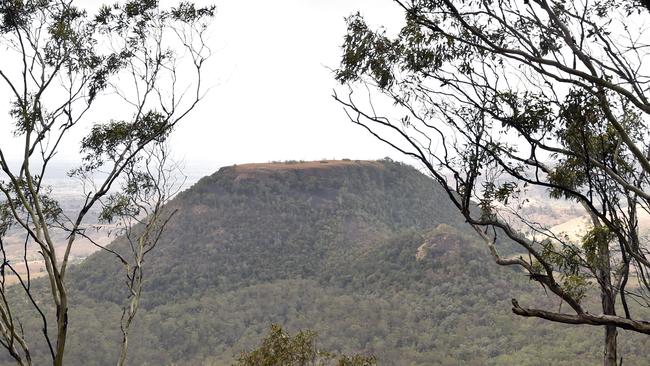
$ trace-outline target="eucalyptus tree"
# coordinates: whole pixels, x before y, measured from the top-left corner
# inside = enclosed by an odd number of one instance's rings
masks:
[[[156,180],[155,169],[162,168],[149,163],[176,125],[191,112],[203,97],[202,73],[210,52],[204,40],[214,11],[213,7],[201,8],[185,1],[169,9],[161,9],[156,0],[130,1],[101,6],[97,9],[84,9],[71,0],[8,0],[0,2],[0,45],[2,49],[0,81],[10,96],[10,115],[13,131],[5,131],[21,144],[15,160],[5,146],[0,146],[0,247],[4,259],[0,266],[0,343],[19,365],[33,364],[31,345],[41,342],[45,343],[53,365],[63,365],[68,329],[70,301],[67,279],[71,250],[80,239],[93,236],[88,224],[91,209],[100,207],[105,218],[122,219],[133,213],[144,214],[141,198],[156,207],[169,197],[155,193],[167,189],[166,180]],[[82,165],[68,173],[70,178],[83,182],[84,202],[74,213],[61,208],[46,181],[62,147],[84,131],[89,131],[79,144]],[[47,297],[35,293],[26,251],[36,248],[46,268]],[[23,232],[26,273],[19,271],[16,264],[8,259],[4,239],[8,231]],[[170,213],[152,217],[151,227],[143,221],[136,237],[143,243],[142,248],[149,251]],[[18,313],[22,314],[25,306],[33,308],[41,321],[42,339],[27,337]],[[136,266],[129,266],[130,289],[138,295],[140,276],[137,264],[142,251],[134,250]],[[61,251],[56,248],[55,229],[67,232]],[[17,285],[9,287],[7,279],[10,274],[19,280]],[[129,322],[134,312],[126,309],[123,318]],[[141,174],[144,167],[151,168],[148,175]]]
[[[600,326],[605,329],[604,364],[617,364],[617,328],[650,334],[650,324],[644,314],[650,303],[650,242],[639,230],[639,217],[650,213],[650,76],[647,2],[622,1],[502,0],[395,0],[396,9],[404,13],[404,25],[398,30],[372,27],[360,14],[350,16],[336,78],[348,88],[333,95],[344,106],[351,120],[394,148],[418,160],[447,191],[449,198],[484,240],[497,264],[518,267],[541,286],[540,291],[558,300],[560,306],[553,309],[512,299],[512,311],[519,316],[540,318],[561,323]],[[551,230],[526,212],[527,199],[534,187],[541,187],[552,200],[568,200],[584,209],[592,224],[579,241]],[[504,242],[517,243],[517,251],[505,252]],[[598,306],[587,300],[594,296]]]
[[[356,355],[337,355],[317,349],[317,334],[309,330],[300,331],[292,336],[276,324],[272,324],[267,335],[262,341],[258,348],[247,352],[241,352],[234,366],[274,366],[278,365],[289,366],[377,366],[377,361],[374,356]]]
[[[124,270],[124,281],[127,291],[127,298],[123,306],[120,320],[121,344],[117,366],[126,365],[131,327],[140,307],[142,291],[145,278],[145,264],[158,244],[166,226],[179,210],[166,206],[182,187],[184,180],[180,180],[182,173],[180,164],[171,159],[167,145],[156,143],[144,148],[141,159],[133,161],[125,170],[120,189],[100,201],[101,210],[99,216],[99,223],[114,224],[113,235],[128,243],[121,247],[117,244],[110,246],[102,245],[84,232],[83,236],[98,247],[112,254],[118,259]]]

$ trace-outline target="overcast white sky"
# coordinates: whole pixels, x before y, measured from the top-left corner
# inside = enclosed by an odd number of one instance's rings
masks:
[[[374,159],[396,154],[360,128],[349,122],[341,107],[331,98],[332,88],[337,86],[328,67],[337,67],[345,28],[344,17],[359,10],[374,23],[381,24],[398,23],[402,17],[401,11],[389,0],[310,0],[256,1],[222,0],[215,3],[218,9],[212,40],[214,55],[211,78],[215,85],[206,100],[176,134],[173,141],[176,152],[185,156],[187,161],[201,162],[205,165],[215,165],[276,160],[312,160],[326,158]]]
[[[338,66],[341,45],[345,29],[344,18],[358,10],[374,24],[398,25],[403,17],[400,11],[390,0],[283,0],[279,1],[257,0],[216,0],[217,12],[212,29],[210,44],[214,54],[208,66],[206,83],[213,87],[202,103],[173,134],[172,147],[176,156],[184,160],[189,168],[207,174],[224,165],[249,162],[264,162],[276,160],[352,159],[376,159],[389,156],[403,161],[399,155],[348,120],[341,107],[331,97],[333,88],[337,87],[329,68]],[[9,140],[9,120],[4,117],[0,123],[0,144],[9,155],[21,153]],[[63,160],[75,160],[78,150],[77,141],[70,139],[59,157]],[[5,85],[1,85],[0,95],[6,104],[2,108],[4,115],[8,102]],[[202,0],[198,4],[210,3]]]

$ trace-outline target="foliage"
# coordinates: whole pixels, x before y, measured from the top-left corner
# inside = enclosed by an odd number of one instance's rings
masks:
[[[650,116],[647,39],[643,24],[650,9],[647,2],[625,1],[568,2],[563,0],[517,1],[394,0],[395,9],[405,15],[400,28],[393,32],[370,26],[359,12],[349,17],[336,79],[347,87],[333,96],[345,107],[352,122],[364,127],[380,140],[418,161],[445,188],[451,201],[488,244],[505,237],[518,245],[521,256],[513,257],[490,250],[497,264],[520,267],[546,291],[570,307],[572,314],[545,308],[521,307],[515,299],[513,310],[516,314],[570,324],[600,324],[607,334],[605,364],[614,366],[618,362],[615,349],[617,327],[650,335],[650,329],[642,314],[634,314],[628,303],[635,298],[647,305],[650,286],[644,275],[650,268],[646,239],[638,233],[639,213],[650,212],[650,143]],[[566,200],[584,209],[593,229],[582,242],[561,237],[524,210],[528,196],[527,187],[544,188],[551,199]],[[601,295],[599,309],[585,309],[582,304],[586,284],[594,284]],[[477,201],[481,210],[472,209]]]
[[[297,163],[279,169],[275,163],[252,169],[242,166],[223,168],[177,196],[169,206],[179,210],[147,263],[147,279],[143,289],[141,309],[133,327],[128,365],[232,365],[243,350],[258,349],[272,322],[287,330],[310,329],[318,333],[318,348],[339,355],[375,355],[380,365],[593,365],[600,357],[596,327],[563,328],[536,320],[515,318],[509,311],[510,298],[556,308],[560,305],[551,298],[540,299],[532,295],[543,290],[521,271],[504,271],[484,259],[489,252],[446,199],[440,186],[410,166],[392,162],[349,162],[345,165]],[[115,350],[120,340],[119,318],[124,297],[121,268],[108,253],[97,253],[70,271],[74,303],[70,314],[71,334],[67,365],[102,365],[115,363]],[[620,332],[621,353],[629,364],[647,364],[647,340],[628,332]],[[38,324],[23,316],[27,333],[38,335]],[[586,305],[594,305],[594,291],[587,287]],[[123,252],[129,244],[116,241],[110,248]],[[505,253],[513,248],[508,242],[495,244]],[[41,349],[34,352],[37,361],[46,356]],[[419,261],[415,256],[422,249],[425,253]]]
[[[175,126],[193,110],[204,94],[201,84],[202,67],[209,55],[204,38],[207,27],[214,13],[214,7],[198,8],[186,1],[173,9],[162,9],[156,0],[119,2],[109,6],[86,10],[72,0],[9,0],[0,2],[0,46],[3,50],[3,62],[0,66],[0,85],[9,97],[12,131],[5,131],[20,145],[16,152],[9,152],[6,146],[0,146],[0,253],[0,344],[18,365],[33,365],[32,349],[46,349],[47,358],[38,357],[38,364],[63,365],[68,335],[71,285],[66,274],[71,262],[71,249],[82,237],[94,243],[88,223],[92,212],[106,203],[100,219],[109,221],[133,214],[132,203],[123,198],[135,195],[127,189],[104,201],[109,192],[114,192],[122,179],[131,177],[143,184],[144,176],[133,176],[138,169],[148,164],[147,151],[161,147]],[[84,198],[83,204],[73,210],[63,211],[46,183],[50,175],[50,167],[60,156],[62,145],[75,143],[68,138],[89,130],[88,134],[78,141],[82,164],[68,174],[72,182],[79,182],[78,188]],[[37,253],[44,265],[48,283],[49,298],[33,292],[31,270],[21,273],[17,268],[30,266],[29,253]],[[3,239],[9,230],[24,237],[23,252],[16,255],[23,263],[15,265],[8,256]],[[32,308],[40,333],[26,338],[21,322],[13,316],[26,307]],[[99,104],[119,106],[110,110],[111,117],[90,117]],[[54,239],[56,231],[66,233],[63,244]],[[18,285],[9,289],[7,275],[17,279]],[[179,84],[177,75],[192,75]]]
[[[249,352],[242,352],[234,366],[307,366],[311,365],[318,366],[336,365],[337,366],[371,366],[376,365],[376,361],[374,357],[357,355],[350,356],[344,355],[338,357],[316,349],[317,335],[312,331],[300,331],[293,337],[284,331],[280,325],[272,324],[268,334],[262,341],[260,347]]]

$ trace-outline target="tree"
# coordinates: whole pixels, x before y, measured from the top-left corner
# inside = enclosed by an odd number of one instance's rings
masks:
[[[317,334],[312,331],[300,331],[293,337],[282,329],[282,327],[276,324],[272,324],[267,337],[263,339],[259,348],[251,351],[241,353],[235,366],[325,366],[329,365],[344,366],[371,366],[376,365],[376,361],[375,357],[358,355],[348,356],[346,355],[336,356],[330,353],[317,350],[316,344]]]
[[[180,172],[179,164],[170,160],[168,148],[160,143],[144,149],[141,161],[132,163],[125,171],[122,187],[119,192],[109,195],[105,201],[101,202],[102,209],[99,218],[100,222],[117,225],[115,235],[127,241],[126,250],[121,250],[115,246],[109,247],[99,244],[87,235],[82,234],[95,245],[115,256],[123,266],[125,271],[125,283],[128,290],[127,302],[122,308],[121,324],[122,340],[118,366],[124,365],[126,361],[130,328],[139,308],[144,280],[145,261],[158,244],[166,226],[176,213],[178,209],[170,209],[166,206],[183,185],[176,179]]]
[[[144,207],[159,208],[169,197],[165,180],[156,179],[166,174],[160,165],[150,165],[152,157],[161,158],[160,148],[175,126],[193,110],[203,96],[202,73],[210,51],[203,41],[215,7],[199,8],[186,1],[168,10],[160,9],[156,0],[130,1],[100,7],[93,16],[70,0],[8,0],[0,3],[0,43],[4,49],[0,79],[12,97],[10,115],[14,127],[13,136],[23,142],[19,162],[9,160],[6,149],[0,146],[0,247],[4,259],[0,267],[0,343],[19,365],[32,365],[31,344],[39,340],[27,338],[17,312],[28,303],[41,318],[43,339],[47,346],[53,365],[63,365],[68,327],[69,296],[67,280],[71,250],[79,238],[91,236],[91,211],[100,206],[105,218],[131,218],[140,220],[136,236],[143,244],[133,250],[135,264],[129,267],[130,293],[139,299],[142,251],[153,247],[170,213],[142,218]],[[46,182],[52,163],[69,137],[88,127],[91,121],[93,126],[80,143],[82,165],[69,173],[70,179],[79,179],[83,184],[85,200],[75,212],[63,211]],[[2,239],[11,230],[24,232],[24,254],[26,274],[21,274],[9,259]],[[35,293],[26,253],[35,246],[47,270],[48,297]],[[117,117],[103,121],[101,116],[92,116],[94,106],[112,104],[119,106],[111,111]],[[54,234],[58,230],[66,233],[63,249],[57,251]],[[138,304],[131,302],[123,317],[130,323]],[[10,274],[17,278],[20,285],[9,287],[5,279]],[[124,332],[124,352],[128,332]],[[124,189],[115,192],[120,183]],[[130,231],[131,220],[125,228]]]
[[[524,306],[512,299],[514,314],[562,323],[601,326],[605,329],[604,365],[617,364],[617,328],[650,334],[650,325],[642,310],[650,305],[648,241],[639,231],[639,217],[650,210],[650,103],[647,40],[643,25],[648,15],[647,2],[611,1],[574,2],[555,0],[510,1],[395,0],[396,6],[405,13],[405,25],[393,37],[384,29],[372,29],[359,13],[348,18],[341,65],[335,77],[350,88],[345,97],[335,92],[334,98],[344,106],[351,120],[399,151],[418,160],[446,190],[451,201],[484,240],[498,265],[518,267],[561,303],[558,310]],[[552,231],[525,211],[531,189],[544,189],[552,200],[567,200],[583,207],[591,220],[591,229],[578,241]],[[506,241],[517,243],[518,250],[506,254]],[[598,297],[600,309],[588,308],[590,297]],[[360,90],[371,95],[370,102],[355,96]],[[379,110],[386,102],[394,104],[390,111]]]

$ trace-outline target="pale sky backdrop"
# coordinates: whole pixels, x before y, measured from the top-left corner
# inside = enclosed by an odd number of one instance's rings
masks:
[[[397,154],[348,120],[340,105],[331,98],[333,88],[337,87],[329,67],[337,67],[341,52],[340,48],[346,28],[343,18],[359,10],[375,24],[398,24],[403,18],[401,11],[389,0],[286,0],[278,1],[258,0],[252,1],[222,0],[216,2],[217,12],[212,40],[214,53],[212,80],[216,84],[204,102],[176,133],[173,145],[178,154],[183,154],[188,162],[201,162],[202,166],[277,160],[313,160],[327,158],[375,159],[390,156],[397,158]]]
[[[407,160],[348,120],[340,105],[332,99],[332,89],[338,87],[329,68],[337,67],[341,53],[340,49],[346,29],[344,18],[358,10],[372,23],[397,27],[403,18],[400,10],[391,0],[283,0],[279,1],[257,0],[214,0],[218,10],[212,27],[210,46],[214,52],[207,68],[205,82],[213,88],[199,106],[180,126],[174,133],[171,144],[175,156],[184,160],[193,174],[208,174],[225,165],[280,160],[357,159],[376,159],[389,156],[397,160]],[[20,153],[19,148],[8,140],[8,118],[0,122],[0,144],[10,155]],[[63,160],[73,160],[78,157],[78,141],[70,139],[59,157]],[[0,94],[5,103],[2,107],[4,116],[8,105],[5,85],[1,85]],[[211,2],[200,0],[199,5]]]

